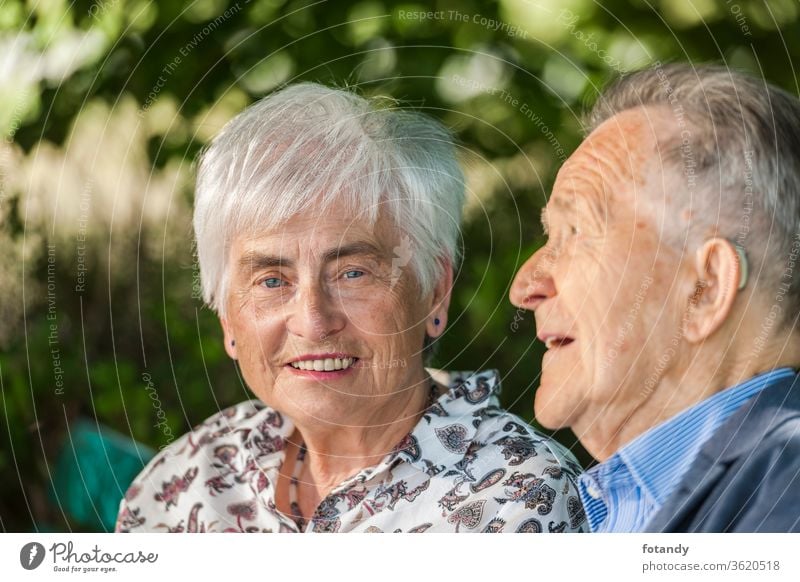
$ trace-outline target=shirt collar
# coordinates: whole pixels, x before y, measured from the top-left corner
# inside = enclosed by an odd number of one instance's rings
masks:
[[[286,416],[259,401],[253,400],[253,404],[258,410],[253,417],[253,422],[247,424],[254,427],[242,429],[247,432],[242,435],[243,451],[248,451],[252,459],[262,470],[278,466],[282,463],[287,439],[291,436],[295,429],[294,423]]]
[[[641,435],[619,450],[617,454],[629,469],[633,477],[658,506],[662,505],[675,488],[696,457],[702,447],[727,418],[753,396],[773,383],[795,375],[791,368],[780,368],[753,377],[741,383],[717,393]]]
[[[736,411],[742,408],[746,401],[768,387],[795,378],[795,372],[789,368],[780,368],[756,376],[712,396],[644,433],[623,447],[607,460],[593,467],[579,477],[579,491],[592,531],[632,531],[633,524],[646,523],[663,505],[665,501],[676,488],[704,445]]]
[[[500,391],[499,373],[495,370],[478,372],[449,372],[448,390],[437,398],[425,411],[414,429],[377,465],[364,470],[354,477],[363,481],[400,461],[408,462],[433,475],[456,464],[465,457],[481,422],[484,410],[491,404],[497,404]],[[294,425],[288,417],[254,400],[258,411],[254,413],[255,428],[249,430],[248,435],[243,435],[244,449],[249,451],[263,470],[281,464],[286,440],[294,430]],[[425,458],[420,453],[424,446]]]
[[[477,372],[450,372],[449,389],[427,408],[419,422],[409,435],[399,444],[389,462],[401,459],[418,467],[429,474],[433,475],[460,462],[469,452],[473,439],[482,420],[484,410],[491,404],[497,404],[500,388],[499,376],[496,370]],[[423,448],[425,452],[425,458],[420,454]]]

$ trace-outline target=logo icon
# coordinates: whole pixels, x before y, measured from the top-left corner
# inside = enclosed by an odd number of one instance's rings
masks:
[[[412,248],[410,238],[404,234],[400,245],[393,248],[394,256],[392,260],[390,289],[393,289],[398,282],[403,268],[409,263],[412,257]]]
[[[27,570],[32,570],[41,565],[45,557],[45,549],[42,544],[35,542],[30,542],[23,546],[20,552],[20,562],[23,568]]]

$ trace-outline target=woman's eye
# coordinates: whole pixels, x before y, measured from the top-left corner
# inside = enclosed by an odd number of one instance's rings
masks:
[[[364,271],[354,270],[349,270],[344,273],[345,278],[349,279],[353,279],[361,277],[364,275]]]
[[[270,277],[262,281],[262,285],[268,288],[277,288],[281,286],[283,282],[280,278]]]

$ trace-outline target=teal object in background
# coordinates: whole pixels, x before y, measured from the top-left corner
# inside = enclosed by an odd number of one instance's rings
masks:
[[[60,452],[53,471],[50,491],[51,501],[73,521],[91,531],[113,531],[120,502],[128,486],[155,454],[154,450],[94,421],[84,419],[73,423],[65,437],[65,442]]]

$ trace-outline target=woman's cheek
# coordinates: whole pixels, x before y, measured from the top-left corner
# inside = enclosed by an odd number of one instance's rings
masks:
[[[265,320],[272,318],[278,318],[292,300],[292,295],[288,292],[268,293],[258,292],[252,294],[249,304],[249,311],[254,319]]]

